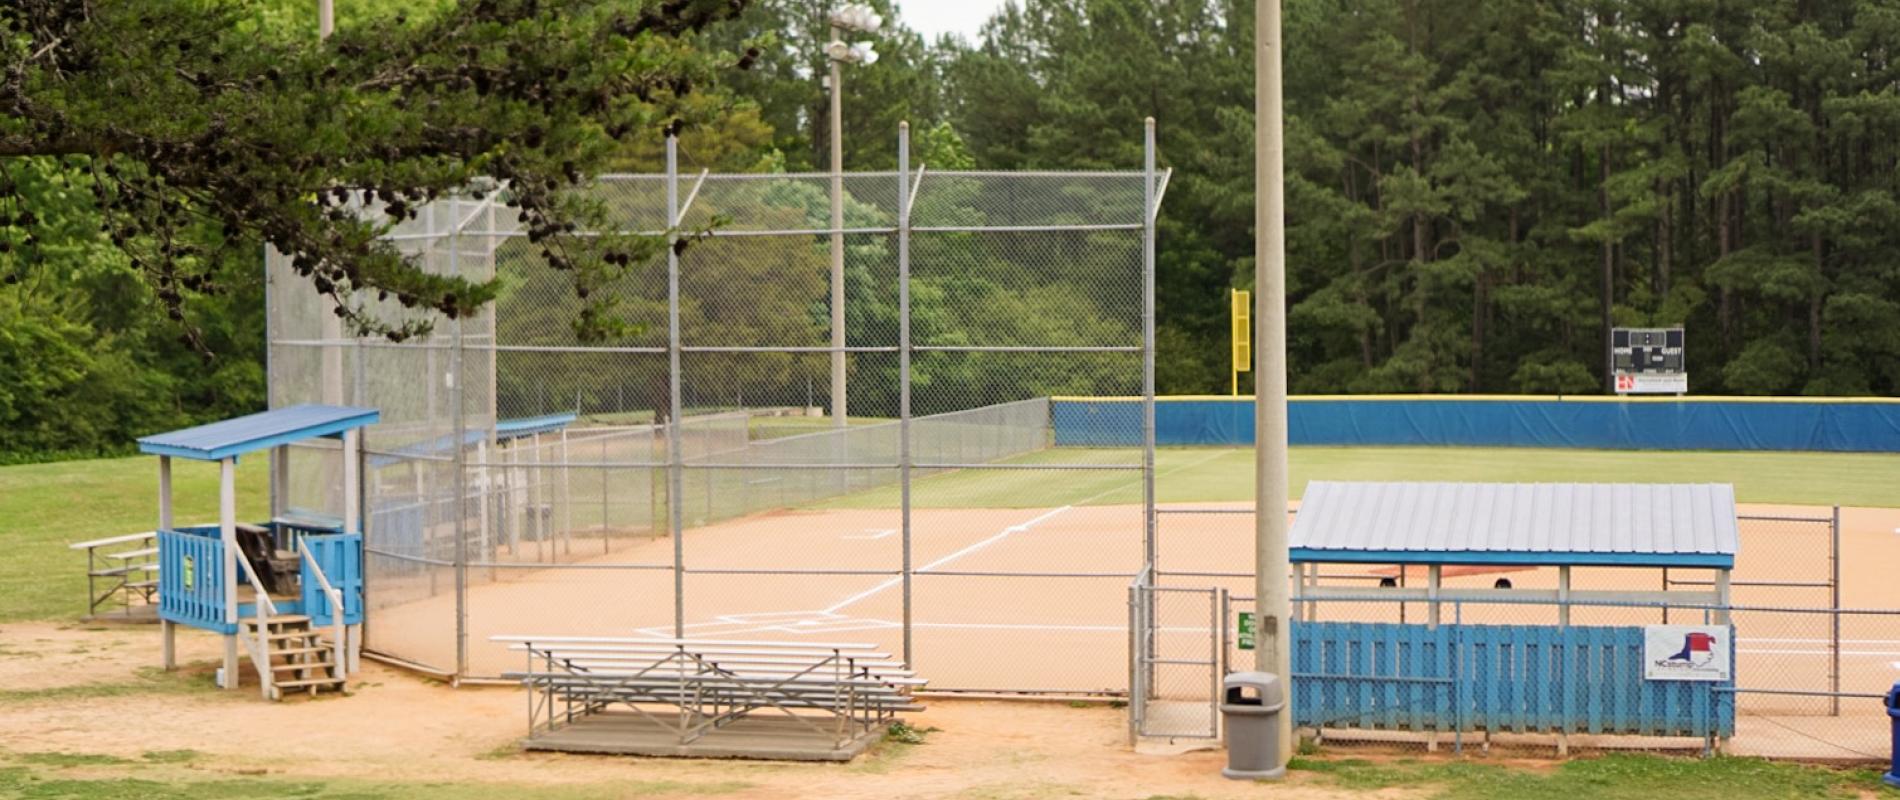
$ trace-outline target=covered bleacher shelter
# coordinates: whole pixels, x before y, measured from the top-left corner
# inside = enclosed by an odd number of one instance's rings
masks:
[[[1669,607],[1686,611],[1677,620],[1720,629],[1719,644],[1734,666],[1729,584],[1739,540],[1732,486],[1696,484],[1546,484],[1312,481],[1306,488],[1289,539],[1297,589],[1293,663],[1294,714],[1301,726],[1442,732],[1557,733],[1560,750],[1570,734],[1694,737],[1710,744],[1734,730],[1733,679],[1697,681],[1659,679],[1644,646]],[[1398,579],[1369,583],[1321,585],[1320,564],[1394,567]],[[1664,591],[1661,570],[1708,570],[1713,577],[1694,590]],[[1424,605],[1424,620],[1404,615],[1407,606]],[[1422,587],[1404,576],[1421,567],[1425,573]],[[1579,587],[1576,573],[1588,569],[1592,581]],[[1453,570],[1469,585],[1447,585]]]
[[[321,405],[297,405],[142,438],[139,450],[159,457],[159,507],[158,514],[159,612],[165,669],[175,667],[176,624],[189,625],[224,635],[224,656],[220,679],[223,688],[238,687],[240,646],[256,671],[265,698],[280,698],[284,692],[340,688],[359,648],[362,617],[362,429],[381,418],[376,409]],[[289,444],[315,438],[341,439],[340,509],[295,512],[275,507],[265,522],[241,522],[237,505],[236,472],[240,456],[266,453],[276,499],[287,471]],[[172,462],[176,457],[220,464],[220,510],[216,524],[180,525],[174,520]]]

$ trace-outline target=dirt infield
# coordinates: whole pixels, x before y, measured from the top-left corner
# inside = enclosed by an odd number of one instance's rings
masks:
[[[1140,565],[1141,510],[1135,506],[1068,506],[1046,509],[914,510],[912,601],[915,663],[937,685],[945,688],[1080,691],[1119,690],[1125,686],[1127,584]],[[688,530],[683,545],[686,631],[698,637],[868,641],[901,654],[903,613],[902,542],[894,509],[774,512]],[[560,566],[518,565],[473,569],[467,602],[470,675],[495,676],[514,667],[514,656],[487,641],[491,635],[672,635],[675,608],[671,539],[651,538],[603,555]],[[1744,522],[1734,598],[1742,606],[1826,608],[1827,590],[1813,587],[1751,586],[1750,581],[1813,582],[1828,579],[1826,527],[1815,523]],[[1841,583],[1845,608],[1900,607],[1900,592],[1886,574],[1900,559],[1900,509],[1843,509]],[[1251,546],[1251,519],[1245,515],[1185,515],[1163,508],[1158,539],[1164,574],[1244,572]],[[437,578],[434,596],[377,607],[370,624],[370,644],[423,664],[448,669],[456,663],[453,584]],[[1743,655],[1774,658],[1751,668],[1787,675],[1790,686],[1826,667],[1831,630],[1824,614],[1743,612]],[[1868,691],[1887,686],[1900,656],[1900,632],[1893,617],[1849,617],[1842,621],[1843,688]],[[1579,589],[1656,589],[1662,584],[1658,570],[1579,568],[1572,582]],[[1550,608],[1468,605],[1456,610],[1467,623],[1553,623]],[[1451,574],[1446,585],[1488,587],[1501,575],[1520,588],[1553,588],[1557,571],[1548,569]],[[1576,624],[1639,624],[1662,621],[1659,611],[1578,608],[1572,614]],[[1373,588],[1390,567],[1329,565],[1327,583]],[[1747,505],[1744,515],[1825,519],[1828,508]],[[1319,618],[1384,618],[1367,604],[1321,604]],[[1247,579],[1180,577],[1180,585],[1222,585],[1237,595],[1251,594]],[[1677,570],[1670,577],[1679,582],[1710,580],[1709,571]],[[1204,635],[1207,623],[1198,615],[1190,621]],[[390,588],[371,580],[371,595]],[[425,578],[388,578],[413,585]]]

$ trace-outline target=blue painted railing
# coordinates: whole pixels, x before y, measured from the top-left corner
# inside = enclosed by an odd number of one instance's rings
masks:
[[[1733,681],[1716,683],[1644,680],[1642,627],[1586,627],[1447,625],[1436,627],[1383,623],[1297,622],[1293,625],[1292,686],[1296,724],[1314,727],[1406,730],[1613,734],[1699,737],[1732,735],[1734,727]]]
[[[224,620],[224,548],[216,525],[158,531],[159,565],[159,614],[162,619],[227,634],[235,631],[236,626]]]
[[[224,546],[218,525],[201,525],[159,531],[159,616],[165,620],[226,634],[234,633],[237,626],[224,618]],[[311,533],[324,530],[316,527],[282,526],[277,535],[286,537],[292,531],[306,533],[305,541],[333,586],[344,596],[345,624],[361,624],[363,616],[363,575],[362,538],[361,534]],[[309,613],[315,625],[331,625],[331,613],[314,578],[302,582],[301,598],[276,602],[278,614]],[[252,603],[239,604],[239,619],[256,615]]]

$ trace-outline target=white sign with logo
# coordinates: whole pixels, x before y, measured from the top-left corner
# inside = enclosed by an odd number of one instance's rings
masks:
[[[1662,681],[1725,681],[1731,679],[1732,628],[1725,626],[1645,625],[1644,679]]]
[[[1618,373],[1615,377],[1615,387],[1618,394],[1685,394],[1689,391],[1687,373]]]

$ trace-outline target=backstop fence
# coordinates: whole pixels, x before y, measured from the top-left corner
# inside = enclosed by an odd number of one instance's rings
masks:
[[[620,332],[607,342],[576,334],[582,303],[571,273],[554,268],[501,191],[433,202],[384,237],[429,272],[497,282],[500,298],[478,316],[438,321],[430,336],[398,342],[347,334],[334,307],[270,253],[267,301],[271,406],[314,402],[378,407],[383,421],[365,433],[367,649],[456,679],[496,678],[519,662],[489,638],[501,634],[631,636],[874,642],[929,677],[937,690],[1123,692],[1124,587],[1152,551],[1154,454],[1151,434],[1131,447],[1057,447],[1048,397],[1073,394],[1141,396],[1152,432],[1155,219],[1169,176],[1156,168],[1151,123],[1142,170],[1118,172],[951,172],[911,163],[903,134],[894,171],[839,174],[720,174],[680,167],[677,144],[668,142],[664,174],[603,176],[591,197],[615,219],[614,232],[664,237],[665,251],[585,290],[613,295]],[[274,484],[273,514],[337,507],[339,450],[300,445]],[[398,321],[413,313],[393,298],[350,297],[356,311]]]

